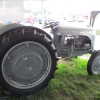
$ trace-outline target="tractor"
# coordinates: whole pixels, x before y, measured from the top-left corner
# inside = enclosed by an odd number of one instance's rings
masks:
[[[6,25],[0,28],[0,85],[2,90],[8,95],[18,96],[27,95],[33,93],[38,90],[46,86],[50,80],[54,77],[54,73],[56,69],[57,63],[60,57],[63,58],[68,58],[76,56],[79,56],[88,53],[92,54],[91,55],[87,65],[87,71],[89,75],[95,74],[99,74],[100,72],[100,62],[99,64],[100,56],[100,51],[96,51],[92,48],[94,48],[95,35],[96,35],[95,29],[93,29],[93,25],[96,15],[100,12],[96,11],[92,11],[91,13],[90,22],[90,26],[86,27],[71,27],[60,25],[60,23],[58,22],[52,22],[48,25],[47,25],[43,28],[51,28],[51,31],[53,35],[53,38],[51,37],[49,33],[48,33],[42,29],[35,27],[30,26],[26,26],[19,24],[12,24]]]

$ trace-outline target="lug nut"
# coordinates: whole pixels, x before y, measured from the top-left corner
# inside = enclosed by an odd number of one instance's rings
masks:
[[[10,59],[12,57],[9,56],[6,58]]]
[[[36,74],[33,75],[36,76]]]
[[[18,70],[18,68],[15,69]]]
[[[25,78],[23,75],[23,80]]]
[[[26,46],[29,47],[28,43]]]

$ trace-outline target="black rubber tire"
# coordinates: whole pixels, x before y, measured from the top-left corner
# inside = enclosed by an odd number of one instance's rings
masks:
[[[1,46],[0,55],[0,84],[2,88],[5,92],[7,94],[14,96],[18,96],[27,95],[32,93],[42,88],[47,85],[49,81],[53,78],[53,75],[56,69],[57,58],[56,57],[56,51],[52,43],[46,36],[47,35],[41,35],[34,33],[36,34],[34,34],[30,32],[26,32],[26,33],[23,34],[25,35],[21,34],[20,35],[18,34],[12,35],[10,39],[9,37],[9,41],[3,44],[3,42],[0,46]],[[46,47],[46,48],[49,52],[52,60],[51,69],[48,75],[45,80],[38,85],[32,88],[28,89],[20,89],[13,87],[6,82],[2,74],[1,66],[2,62],[2,60],[4,56],[9,49],[15,45],[19,43],[23,42],[26,41],[34,41],[39,43]]]
[[[89,75],[92,75],[96,73],[93,73],[92,68],[92,66],[93,62],[98,55],[100,55],[100,50],[96,51],[91,54],[91,56],[88,61],[87,66],[87,71]]]

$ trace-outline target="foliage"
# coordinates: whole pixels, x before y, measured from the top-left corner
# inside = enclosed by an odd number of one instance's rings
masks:
[[[96,32],[97,35],[100,35],[100,29],[97,29]]]
[[[71,58],[67,60],[59,60],[58,63],[58,70],[56,70],[55,74],[55,78],[50,81],[47,87],[44,88],[36,92],[35,93],[28,96],[24,96],[19,98],[13,97],[8,97],[8,100],[100,100],[100,79],[100,75],[93,75],[89,76],[87,73],[87,68],[86,68],[88,60],[84,60],[78,57],[79,58]],[[2,91],[0,93],[1,97],[2,96],[4,95]]]

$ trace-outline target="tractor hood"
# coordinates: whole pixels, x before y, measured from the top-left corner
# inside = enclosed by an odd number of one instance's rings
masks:
[[[10,31],[15,30],[13,29],[24,28],[22,27],[26,28],[24,27],[30,28],[37,29],[37,30],[42,32],[42,33],[46,34],[46,35],[50,40],[51,38],[50,34],[49,36],[48,33],[46,31],[37,27],[30,26],[26,26],[21,24],[9,24],[7,25],[6,25],[0,28],[0,35],[3,35]]]
[[[95,29],[94,29],[91,27],[74,27],[64,26],[60,26],[60,34],[63,35],[95,35],[96,33]]]
[[[96,17],[100,12],[100,11],[91,11],[90,18],[90,20],[89,27],[75,27],[71,26],[73,27],[65,26],[60,26],[60,33],[63,35],[95,35],[96,33],[95,29],[93,29],[94,22]]]

